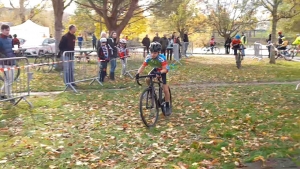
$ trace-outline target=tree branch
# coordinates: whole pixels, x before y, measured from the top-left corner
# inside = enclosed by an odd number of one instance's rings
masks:
[[[66,6],[65,4],[63,9],[66,9],[69,5],[70,7],[70,5],[73,1],[74,0],[70,0],[68,4],[67,2]],[[65,0],[64,3],[66,2]]]
[[[10,2],[10,5],[14,10],[15,8],[12,2],[11,1],[12,0],[9,0]]]

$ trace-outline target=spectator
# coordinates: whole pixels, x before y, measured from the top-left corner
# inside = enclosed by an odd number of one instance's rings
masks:
[[[119,54],[119,58],[120,56],[122,66],[120,78],[121,76],[121,78],[126,75],[127,57],[129,56],[129,52],[126,46],[126,42],[127,43],[126,39],[121,39],[120,42],[120,47],[118,52]]]
[[[52,34],[51,33],[49,37],[52,38],[53,38]]]
[[[172,60],[173,45],[173,39],[171,34],[168,39],[167,54],[167,60]]]
[[[187,58],[187,52],[186,54],[189,44],[188,32],[187,31],[184,33],[183,40],[184,46],[183,44],[184,50],[184,54]]]
[[[278,38],[278,45],[281,45],[283,42],[282,37],[284,37],[284,36],[280,30],[278,33],[279,37]]]
[[[92,36],[92,40],[93,50],[96,49],[97,38],[96,37],[94,33]]]
[[[78,38],[77,36],[78,43],[78,45],[81,51],[82,48],[83,42],[83,39],[82,34],[79,34]]]
[[[241,48],[242,50],[242,56],[245,56],[245,47],[246,49],[245,45],[247,45],[247,39],[244,33],[242,32],[241,40],[242,44]]]
[[[15,55],[13,49],[13,42],[11,38],[9,38],[9,35],[10,29],[9,25],[4,24],[2,25],[1,25],[0,44],[0,58],[10,58],[15,57]],[[14,69],[11,69],[2,74],[4,75],[4,83],[2,87],[1,88],[0,99],[7,99],[12,97],[12,86],[14,79]],[[11,60],[13,61],[0,61],[0,68],[8,68],[14,67],[15,63],[15,61]],[[16,100],[11,100],[12,103],[16,102],[14,101]]]
[[[178,44],[179,45],[178,48],[178,53],[179,51],[178,55],[180,59],[181,57],[181,53],[180,46],[182,46],[180,40],[180,39],[177,35],[175,31],[173,34],[174,35],[173,38],[174,36],[173,40],[173,44]],[[173,47],[174,56],[175,58],[175,52]]]
[[[147,54],[149,54],[150,38],[149,40],[148,35],[147,35],[143,38],[142,43],[144,47],[145,45],[144,52],[145,54],[145,50],[147,50]]]
[[[18,39],[16,34],[14,34],[13,37],[14,37],[13,40],[13,45],[18,45],[18,48],[20,48],[20,43],[19,39]]]
[[[176,32],[173,32],[172,37],[172,39],[174,39],[176,35]]]
[[[113,51],[113,53],[110,59],[110,66],[111,64],[110,71],[110,78],[111,80],[115,80],[115,70],[117,65],[116,64],[116,58],[118,57],[118,53],[117,44],[118,46],[117,39],[117,33],[113,31],[111,34],[110,38],[108,38],[107,43],[112,49]]]
[[[267,41],[267,46],[269,54],[268,53],[268,58],[270,58],[271,54],[271,34],[269,34],[269,38],[265,41]]]
[[[100,38],[98,41],[96,49],[97,47],[97,51],[100,46],[101,48],[101,44],[100,39],[102,38],[107,38],[107,36],[106,32],[101,32],[100,37]]]
[[[160,37],[159,37],[157,32],[156,31],[156,35],[153,39],[152,42],[159,42],[160,41]]]
[[[76,31],[76,27],[74,25],[70,25],[69,27],[69,31],[67,34],[63,35],[59,44],[59,48],[60,52],[61,55],[66,51],[74,51],[75,47],[75,44],[76,36],[74,35]],[[64,75],[65,79],[64,78],[65,84],[70,84],[75,87],[78,86],[73,82],[75,82],[74,75],[74,62],[69,60],[74,60],[74,52],[67,52],[65,56],[59,56],[62,57],[63,62],[64,61],[71,61],[69,62],[64,62],[64,69],[67,71],[64,71]],[[63,58],[64,57],[66,58]]]
[[[166,56],[166,50],[168,46],[168,42],[169,42],[166,36],[166,34],[164,34],[164,35],[161,39],[160,37],[160,42],[159,42],[161,45],[162,46],[161,53],[162,54],[165,56]]]
[[[12,35],[8,35],[8,38],[12,39],[13,38]]]
[[[228,54],[230,53],[230,47],[231,41],[232,41],[230,37],[228,37],[225,42],[225,46],[224,44],[225,48],[225,53]]]
[[[97,54],[99,59],[100,65],[99,80],[100,82],[104,82],[104,80],[107,74],[107,64],[109,61],[110,56],[111,58],[112,52],[112,48],[110,48],[107,44],[107,40],[106,38],[102,38],[98,41],[100,42],[100,45],[97,49]]]
[[[125,40],[128,41],[128,36],[125,36]]]

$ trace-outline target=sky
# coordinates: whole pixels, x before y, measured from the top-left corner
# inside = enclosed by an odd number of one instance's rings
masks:
[[[76,7],[75,3],[72,3],[70,6],[65,9],[65,12],[70,14],[74,14],[75,9],[76,11]],[[29,1],[29,5],[28,6],[29,8],[34,6],[38,4],[41,1],[35,0],[26,0]],[[11,7],[10,5],[10,1],[8,0],[0,0],[0,3],[3,3],[5,7]],[[18,7],[19,0],[11,0],[11,1],[15,7]]]

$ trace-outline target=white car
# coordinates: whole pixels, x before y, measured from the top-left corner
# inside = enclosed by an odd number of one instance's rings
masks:
[[[28,56],[38,56],[42,55],[46,53],[55,53],[55,39],[49,38],[44,38],[42,39],[30,39],[26,40],[24,44],[20,46],[21,48],[26,49],[25,54]]]

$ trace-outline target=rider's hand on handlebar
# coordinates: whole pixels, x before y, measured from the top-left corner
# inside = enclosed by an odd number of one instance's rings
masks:
[[[139,74],[138,72],[135,76],[136,79],[139,79]]]
[[[156,76],[157,77],[161,77],[161,72],[155,72]]]

